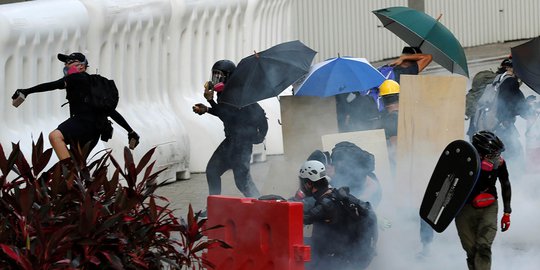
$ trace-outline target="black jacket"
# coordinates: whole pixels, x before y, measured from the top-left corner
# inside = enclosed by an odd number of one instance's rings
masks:
[[[237,108],[231,105],[224,103],[217,103],[212,100],[210,102],[211,106],[208,110],[208,113],[218,117],[223,122],[224,126],[225,137],[238,142],[245,142],[255,144],[263,142],[264,139],[268,130],[268,125],[265,113],[261,106],[257,103],[251,104],[241,108]]]
[[[490,172],[482,170],[476,183],[476,184],[467,201],[469,203],[479,194],[482,192],[487,192],[491,194],[497,198],[497,190],[495,185],[498,178],[501,186],[501,191],[503,200],[504,212],[507,213],[511,213],[511,186],[509,178],[509,175],[505,161],[502,161],[498,168],[491,171]]]
[[[94,122],[98,125],[102,125],[107,116],[111,117],[114,121],[124,128],[128,132],[134,131],[119,112],[115,110],[107,115],[98,114],[96,111],[87,101],[90,94],[90,81],[89,74],[85,72],[81,73],[75,73],[64,77],[58,80],[37,85],[27,89],[19,89],[26,96],[33,93],[44,92],[60,89],[66,89],[66,98],[69,102],[70,116],[77,116],[78,118]]]

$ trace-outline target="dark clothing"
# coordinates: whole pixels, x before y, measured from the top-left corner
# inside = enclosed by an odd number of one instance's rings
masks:
[[[260,196],[259,192],[252,179],[250,173],[250,163],[252,151],[252,144],[239,141],[235,141],[226,137],[214,152],[207,165],[206,170],[208,186],[209,186],[209,195],[217,195],[221,194],[221,177],[227,170],[232,169],[236,185],[245,197],[253,197],[255,198]]]
[[[519,84],[517,78],[513,77],[509,77],[504,80],[500,86],[499,89],[497,104],[498,104],[497,113],[497,119],[503,123],[507,122],[513,124],[516,120],[516,116],[520,115],[525,118],[529,112],[527,103],[524,96],[522,92],[519,88]]]
[[[497,190],[495,184],[498,178],[500,182],[504,209],[504,213],[511,213],[511,187],[506,162],[501,161],[498,168],[488,171],[482,170],[475,186],[464,206],[455,218],[456,227],[460,238],[463,249],[466,251],[468,268],[471,270],[477,270],[490,269],[491,265],[491,247],[497,232],[497,223],[498,201],[484,208],[474,208],[470,202],[481,192],[486,192],[491,194],[497,198]]]
[[[413,61],[405,61],[405,62],[398,66],[394,66],[393,68],[395,79],[396,82],[400,83],[400,77],[402,74],[411,75],[418,75],[419,73],[419,68],[417,62]]]
[[[385,111],[385,112],[382,117],[382,127],[385,131],[385,135],[387,140],[391,137],[397,136],[398,117],[399,111],[395,110],[391,112]]]
[[[376,129],[380,124],[380,113],[376,101],[370,95],[363,95],[358,92],[348,93],[336,95],[336,108],[339,132],[350,132]]]
[[[493,170],[490,172],[482,170],[475,186],[467,199],[467,203],[471,203],[471,202],[476,196],[482,192],[487,192],[498,198],[496,186],[495,185],[498,178],[501,186],[501,193],[503,200],[504,212],[511,213],[511,186],[506,161],[502,161],[498,168]]]
[[[90,142],[91,149],[96,145],[104,125],[108,124],[107,116],[110,117],[128,132],[132,132],[133,130],[122,116],[116,110],[107,115],[99,113],[89,104],[90,90],[90,74],[85,73],[75,73],[64,77],[56,81],[45,83],[26,89],[22,89],[21,92],[26,95],[34,93],[50,91],[57,89],[66,89],[66,98],[69,103],[70,117],[56,128],[63,134],[67,145],[79,144],[82,146]]]
[[[325,270],[330,269],[365,269],[369,264],[375,252],[371,246],[367,251],[362,239],[366,237],[358,232],[363,228],[358,228],[356,223],[351,222],[345,209],[334,199],[337,191],[333,189],[323,190],[314,195],[316,201],[314,206],[308,210],[304,212],[304,224],[313,224],[313,229],[311,242],[312,252],[312,261],[307,265],[307,269]],[[365,235],[371,232],[364,231]]]
[[[501,124],[494,132],[503,142],[506,147],[505,156],[510,162],[511,166],[515,167],[514,170],[521,171],[524,169],[524,152],[519,138],[520,134],[515,125],[516,118],[518,115],[525,118],[529,115],[529,109],[524,96],[519,87],[518,80],[514,77],[510,77],[503,81],[499,88],[498,99],[497,117]]]
[[[221,194],[221,176],[229,169],[233,170],[236,187],[247,197],[259,197],[260,195],[250,175],[250,164],[253,144],[262,143],[266,135],[268,128],[267,120],[263,109],[256,103],[246,106],[240,109],[224,103],[217,103],[213,100],[209,103],[213,106],[209,108],[208,112],[222,120],[224,126],[225,138],[215,151],[209,161],[206,168],[207,180],[209,187],[209,195],[216,195]]]
[[[208,113],[218,117],[223,122],[224,126],[225,137],[235,141],[240,141],[253,144],[262,143],[266,135],[268,129],[268,125],[265,113],[261,106],[257,103],[254,103],[241,108],[240,109],[224,103],[217,103],[213,100],[209,103],[213,106],[208,109]]]

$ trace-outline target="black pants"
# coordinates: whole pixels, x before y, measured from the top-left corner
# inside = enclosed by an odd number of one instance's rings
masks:
[[[221,177],[227,170],[232,169],[236,186],[242,193],[245,197],[259,197],[260,194],[251,177],[250,172],[250,163],[252,151],[252,144],[247,142],[228,138],[225,138],[215,151],[209,161],[206,168],[206,172],[210,195],[217,195],[221,194]]]
[[[62,134],[67,145],[70,145],[70,147],[77,147],[78,144],[82,148],[88,144],[89,146],[89,152],[96,146],[100,136],[100,132],[97,127],[95,121],[78,116],[73,116],[61,123],[57,128]]]

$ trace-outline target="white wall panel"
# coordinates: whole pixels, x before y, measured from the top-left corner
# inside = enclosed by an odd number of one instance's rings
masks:
[[[362,1],[350,0],[338,0],[334,1],[320,0],[296,0],[293,6],[293,20],[294,31],[293,36],[301,40],[318,52],[314,62],[319,62],[339,55],[346,56],[364,57],[371,61],[393,57],[401,52],[402,42],[389,31],[383,28],[381,23],[371,11],[390,6],[402,6],[408,4],[403,0]]]
[[[425,1],[425,12],[435,17],[442,13],[443,15],[441,22],[452,31],[464,47],[478,46],[485,44],[530,38],[540,35],[540,19],[538,15],[540,11],[540,2],[535,0],[517,0],[513,1],[493,0],[456,0],[452,1],[438,0],[433,0],[429,1]]]

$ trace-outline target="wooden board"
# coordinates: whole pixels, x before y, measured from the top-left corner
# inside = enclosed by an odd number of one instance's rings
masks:
[[[322,149],[321,135],[338,133],[335,97],[324,98],[307,96],[281,96],[280,99],[284,155],[292,162],[297,162],[304,161],[310,153],[316,149]]]
[[[432,172],[441,152],[449,142],[459,139],[464,139],[465,135],[464,120],[466,84],[467,80],[464,76],[401,75],[397,147],[396,153],[397,157],[396,180],[398,188],[404,194],[402,203],[408,206],[418,207]]]

